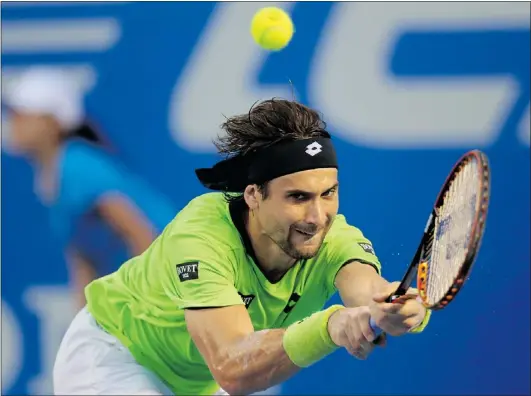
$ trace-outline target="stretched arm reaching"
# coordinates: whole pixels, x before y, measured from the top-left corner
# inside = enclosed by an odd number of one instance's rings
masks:
[[[370,314],[367,307],[347,308],[337,305],[316,313],[302,321],[296,323],[285,329],[277,329],[254,331],[249,315],[243,305],[237,305],[221,308],[187,309],[185,314],[188,329],[192,338],[218,384],[230,394],[248,394],[269,388],[286,380],[302,368],[310,365],[331,353],[339,346],[343,346],[353,355],[364,360],[370,352],[361,346],[373,341],[375,336],[368,324]]]

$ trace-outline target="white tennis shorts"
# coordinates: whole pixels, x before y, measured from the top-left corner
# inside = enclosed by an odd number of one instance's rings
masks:
[[[137,363],[127,348],[115,337],[104,331],[96,322],[90,313],[84,308],[76,316],[65,334],[58,351],[53,372],[54,395],[173,395],[171,391],[154,373]],[[221,390],[215,394],[224,395],[228,394]]]

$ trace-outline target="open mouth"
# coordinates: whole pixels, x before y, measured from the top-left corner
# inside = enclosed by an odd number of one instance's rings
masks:
[[[307,232],[297,229],[295,229],[295,231],[306,237],[311,237],[315,236],[318,232],[319,231],[311,232]]]

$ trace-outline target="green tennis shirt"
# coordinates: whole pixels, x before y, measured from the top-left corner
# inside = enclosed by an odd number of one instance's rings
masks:
[[[256,331],[271,328],[283,328],[323,308],[328,299],[336,292],[334,281],[337,272],[347,261],[356,259],[374,266],[379,273],[380,265],[369,240],[364,237],[360,230],[347,224],[342,214],[336,217],[319,252],[314,258],[299,261],[276,283],[269,282],[252,258],[243,227],[231,212],[221,193],[209,193],[193,199],[172,221],[163,232],[142,255],[130,259],[115,272],[90,283],[85,290],[88,309],[102,328],[122,341],[129,349],[138,362],[158,375],[175,394],[212,394],[219,388],[187,331],[184,315],[185,308],[218,307],[245,304]]]

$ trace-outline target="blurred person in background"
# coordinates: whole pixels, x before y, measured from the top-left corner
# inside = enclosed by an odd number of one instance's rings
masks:
[[[85,117],[83,92],[65,73],[57,69],[41,67],[33,67],[26,71],[4,95],[3,102],[11,117],[10,153],[24,157],[30,162],[34,170],[34,190],[40,200],[49,210],[50,228],[64,250],[71,281],[79,307],[85,306],[84,287],[94,279],[114,272],[128,256],[137,256],[143,252],[175,215],[176,211],[168,199],[131,172],[111,154],[107,146]]]

